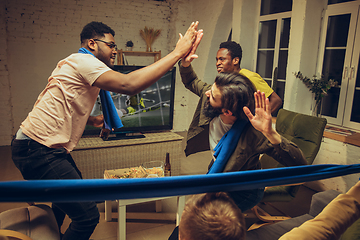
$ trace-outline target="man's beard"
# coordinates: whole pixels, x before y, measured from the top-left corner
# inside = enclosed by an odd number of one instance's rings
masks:
[[[203,112],[206,117],[210,118],[214,118],[218,116],[222,113],[221,110],[221,108],[216,108],[212,107],[209,101],[210,100],[207,100],[204,105]]]

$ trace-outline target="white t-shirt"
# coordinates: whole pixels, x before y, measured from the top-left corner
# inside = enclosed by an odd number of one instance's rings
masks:
[[[209,138],[210,150],[214,161],[216,160],[214,156],[214,149],[222,137],[226,132],[230,130],[233,124],[226,124],[222,121],[220,116],[219,116],[212,119],[209,125]]]
[[[49,78],[47,86],[39,96],[32,110],[20,126],[24,134],[36,141],[46,146],[54,148],[64,147],[70,152],[77,144],[81,137],[94,104],[99,93],[100,89],[92,85],[100,75],[112,69],[90,54],[75,53],[64,59],[59,62]]]

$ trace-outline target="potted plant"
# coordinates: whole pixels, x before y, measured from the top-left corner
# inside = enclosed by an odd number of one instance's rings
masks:
[[[126,50],[128,51],[132,51],[132,49],[134,45],[132,41],[130,40],[126,42]]]
[[[314,105],[312,109],[313,114],[314,116],[318,116],[321,112],[320,105],[321,107],[321,101],[324,96],[326,96],[331,87],[336,87],[338,83],[338,82],[332,79],[325,79],[323,75],[319,78],[317,78],[315,74],[312,78],[310,78],[305,76],[299,71],[296,73],[294,73],[295,77],[301,80],[309,90],[309,91],[313,93],[314,97]]]

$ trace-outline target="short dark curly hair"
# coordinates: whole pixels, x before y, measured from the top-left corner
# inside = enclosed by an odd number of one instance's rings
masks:
[[[230,53],[232,59],[235,59],[233,58],[238,57],[239,59],[239,64],[240,64],[242,57],[242,50],[241,45],[233,41],[226,41],[221,43],[219,49],[222,48],[228,49],[228,50]]]
[[[115,31],[105,24],[101,22],[99,22],[93,21],[84,26],[84,27],[80,35],[81,44],[82,42],[83,44],[85,40],[94,38],[98,37],[102,37],[106,36],[103,34],[109,33],[114,36],[115,36]]]

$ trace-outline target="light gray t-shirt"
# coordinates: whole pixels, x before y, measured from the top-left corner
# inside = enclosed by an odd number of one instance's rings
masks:
[[[214,153],[214,149],[222,137],[226,132],[230,130],[233,124],[226,124],[222,121],[220,116],[219,116],[212,119],[209,125],[209,138],[210,150],[214,161],[216,160],[213,155]]]

